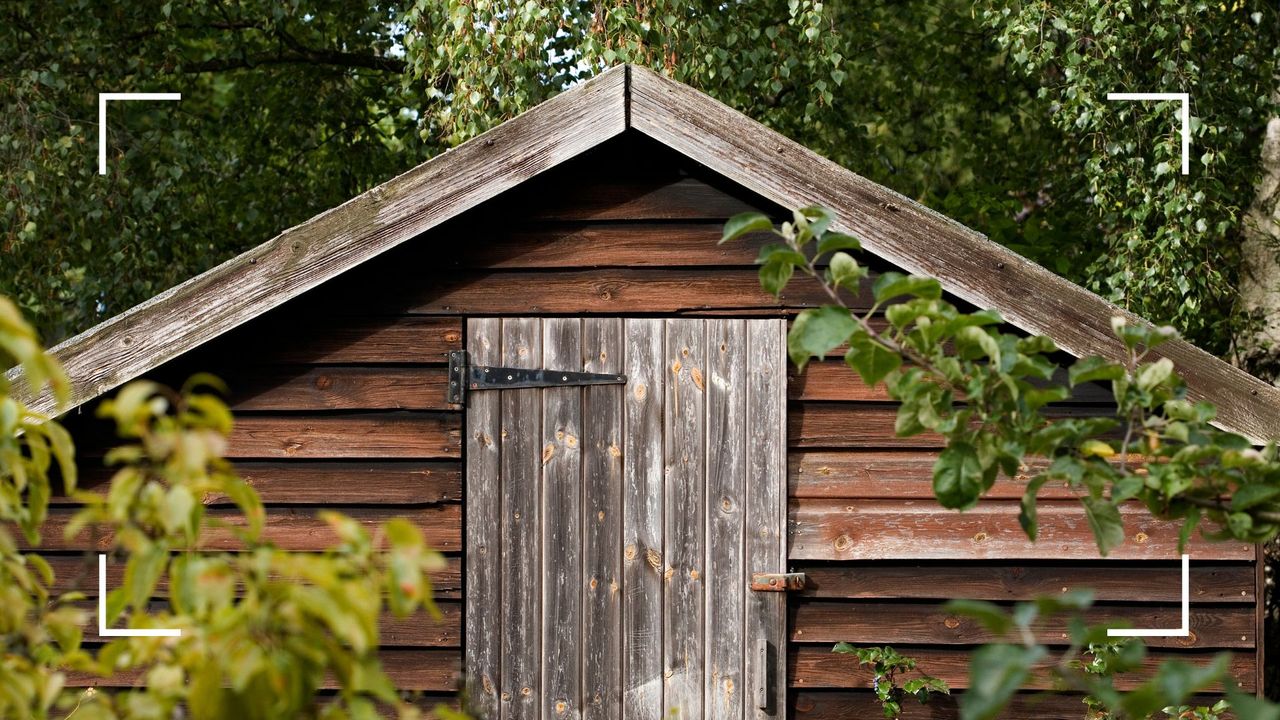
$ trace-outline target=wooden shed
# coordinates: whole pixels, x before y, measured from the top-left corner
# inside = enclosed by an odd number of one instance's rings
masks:
[[[796,280],[779,300],[760,290],[753,261],[761,240],[717,246],[724,220],[747,209],[787,218],[790,209],[817,203],[835,211],[837,228],[860,237],[876,266],[935,276],[956,302],[999,310],[1012,328],[1050,336],[1069,354],[1119,356],[1108,320],[1123,311],[956,223],[830,162],[700,93],[638,67],[618,67],[57,347],[81,407],[141,375],[176,384],[197,369],[226,379],[237,421],[228,452],[268,505],[266,536],[287,549],[314,550],[333,542],[314,513],[333,506],[366,523],[408,516],[451,561],[436,581],[445,620],[387,621],[383,639],[386,666],[400,687],[449,696],[465,670],[476,707],[488,718],[866,718],[879,716],[865,671],[829,650],[836,641],[893,645],[962,692],[970,649],[987,639],[980,627],[941,609],[953,597],[1009,601],[1086,586],[1098,591],[1094,619],[1126,618],[1138,627],[1178,627],[1180,620],[1177,529],[1133,508],[1123,545],[1101,560],[1078,504],[1063,490],[1046,490],[1039,544],[1028,544],[1015,519],[1021,482],[1002,479],[975,511],[945,512],[931,497],[930,470],[941,443],[937,436],[895,437],[893,403],[833,358],[794,376],[784,353],[787,318],[824,300],[818,287]],[[1153,639],[1153,660],[1233,651],[1237,681],[1256,690],[1261,669],[1261,562],[1253,544],[1192,542],[1190,637]],[[1183,341],[1164,347],[1197,396],[1217,403],[1221,425],[1259,441],[1280,438],[1280,392]],[[99,462],[109,436],[88,410],[70,413],[87,486],[106,482]],[[61,540],[71,507],[58,500],[46,533],[56,564],[73,565],[89,540]],[[1077,697],[1042,700],[1027,694],[1009,717],[1078,718],[1083,710]],[[1054,410],[1064,415],[1111,412],[1109,390],[1089,385]],[[771,593],[750,588],[754,573],[805,572],[804,590]],[[955,703],[943,700],[924,715],[953,718]]]

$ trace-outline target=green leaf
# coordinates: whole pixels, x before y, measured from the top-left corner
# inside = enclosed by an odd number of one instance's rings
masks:
[[[1078,360],[1068,370],[1069,383],[1073,387],[1086,382],[1105,380],[1109,381],[1124,378],[1125,370],[1123,366],[1098,356],[1089,356]]]
[[[1027,537],[1034,542],[1037,538],[1038,531],[1037,502],[1038,492],[1051,477],[1044,473],[1033,478],[1028,484],[1021,499],[1019,518],[1019,523]]]
[[[810,358],[823,356],[828,352],[847,341],[849,337],[857,328],[857,323],[847,309],[841,307],[828,305],[820,308],[804,310],[797,316],[788,335],[788,352],[791,360],[802,371]]]
[[[1008,612],[1003,608],[991,602],[967,599],[951,600],[944,605],[947,613],[971,618],[977,621],[994,635],[1002,636],[1013,630],[1013,622]]]
[[[789,262],[779,262],[762,265],[759,271],[759,278],[762,288],[777,298],[789,281],[793,274],[795,266]]]
[[[927,299],[939,299],[941,295],[941,287],[936,279],[916,276],[909,276],[893,271],[882,274],[873,284],[873,291],[876,302],[882,302],[895,297],[906,295]]]
[[[819,241],[817,247],[817,255],[821,256],[832,252],[844,250],[860,250],[861,246],[860,242],[857,238],[844,234],[836,232],[827,232]]]
[[[875,387],[890,373],[902,366],[902,359],[899,354],[885,347],[862,330],[853,334],[849,341],[850,347],[845,356],[845,362],[858,372],[868,387]]]
[[[1258,698],[1253,695],[1242,692],[1233,685],[1226,690],[1230,706],[1239,720],[1280,720],[1280,705],[1267,700]],[[1217,711],[1217,704],[1213,708]]]
[[[861,280],[867,276],[868,270],[857,263],[853,257],[843,252],[836,252],[830,259],[827,274],[830,284],[850,291],[856,294],[861,290]]]
[[[724,227],[722,237],[718,243],[722,243],[736,239],[749,232],[767,231],[773,229],[773,222],[766,216],[757,212],[747,212],[736,215],[728,220]]]
[[[1124,531],[1123,522],[1118,508],[1112,501],[1102,498],[1084,497],[1081,501],[1085,508],[1087,519],[1092,530],[1101,555],[1105,556],[1116,546],[1122,543],[1124,539]]]
[[[823,235],[834,219],[829,210],[819,206],[810,206],[794,211],[793,216],[798,227],[807,227],[812,236],[819,237]]]
[[[950,444],[940,455],[933,468],[933,491],[940,504],[947,508],[964,510],[975,506],[983,490],[983,468],[975,448],[968,443],[958,441]]]
[[[1153,363],[1145,364],[1138,369],[1134,382],[1137,387],[1143,390],[1151,390],[1168,380],[1173,374],[1174,366],[1172,361],[1167,358],[1163,358]]]
[[[168,550],[164,545],[157,543],[148,543],[145,547],[131,554],[126,564],[123,585],[131,606],[138,610],[144,610],[154,593],[156,586],[168,560]]]
[[[1026,647],[1002,644],[994,644],[981,647],[974,652],[970,666],[970,687],[960,698],[960,720],[991,720],[998,717],[1013,695],[1027,681],[1033,667],[1044,655],[1046,651],[1042,646]]]

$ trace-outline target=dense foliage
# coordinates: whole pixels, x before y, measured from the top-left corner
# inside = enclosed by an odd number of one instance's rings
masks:
[[[338,513],[324,513],[338,543],[324,554],[284,552],[259,538],[264,511],[256,493],[221,456],[233,420],[210,378],[196,378],[179,393],[143,380],[129,384],[100,406],[126,443],[108,453],[107,461],[118,467],[107,488],[75,495],[85,504],[66,529],[69,538],[88,528],[126,562],[123,583],[108,593],[106,622],[136,628],[180,629],[181,637],[119,637],[95,648],[81,644],[90,616],[79,604],[83,591],[52,597],[53,570],[34,550],[49,501],[55,460],[61,471],[56,481],[74,492],[76,473],[71,439],[55,420],[31,413],[0,387],[0,652],[0,717],[43,718],[73,713],[77,719],[260,718],[379,718],[386,709],[403,719],[420,716],[417,707],[403,699],[381,668],[377,653],[379,616],[386,610],[401,618],[422,609],[435,614],[428,572],[443,567],[443,558],[425,546],[420,530],[406,520],[390,520],[371,532]],[[0,351],[23,367],[26,381],[62,392],[66,383],[9,300],[0,296]],[[124,673],[144,678],[142,686],[116,692],[65,689],[67,672],[106,678]],[[201,551],[203,535],[214,530],[231,533],[243,550],[237,553]],[[221,498],[240,508],[238,519],[206,517],[206,500]],[[23,550],[7,529],[11,522],[22,529],[28,548]],[[317,693],[328,678],[338,691],[330,698]],[[92,566],[82,577],[97,577]],[[158,609],[157,595],[169,600]]]
[[[845,165],[963,221],[1057,271],[1160,321],[1173,323],[1193,340],[1225,353],[1238,318],[1232,307],[1240,208],[1248,205],[1280,42],[1280,12],[1272,2],[1186,3],[1169,0],[1022,2],[769,0],[748,3],[423,0],[407,4],[318,0],[174,3],[161,0],[121,3],[15,3],[0,23],[0,167],[5,207],[0,216],[1,283],[51,341],[77,331],[501,121],[618,62],[642,63],[688,83]],[[1192,92],[1195,162],[1191,177],[1178,176],[1173,110],[1167,106],[1106,103],[1112,90]],[[182,91],[181,103],[118,103],[111,110],[109,176],[95,176],[97,91]]]

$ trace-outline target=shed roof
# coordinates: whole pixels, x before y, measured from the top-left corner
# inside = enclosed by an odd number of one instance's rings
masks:
[[[783,207],[826,206],[836,215],[833,227],[860,238],[866,250],[907,271],[938,278],[948,292],[979,307],[997,309],[1008,322],[1028,332],[1047,335],[1072,355],[1121,358],[1124,350],[1110,329],[1110,317],[1121,314],[1136,323],[1145,321],[956,222],[841,167],[700,92],[638,66],[618,66],[429,161],[56,346],[51,352],[65,367],[71,383],[70,401],[59,408],[48,391],[26,399],[35,411],[65,411],[85,403],[489,199],[632,128]],[[1210,400],[1218,406],[1218,425],[1257,441],[1280,440],[1280,391],[1183,340],[1163,345],[1159,353],[1174,361],[1193,398]]]

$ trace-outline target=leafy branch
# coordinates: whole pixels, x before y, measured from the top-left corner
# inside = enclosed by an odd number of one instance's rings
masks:
[[[831,303],[799,313],[788,335],[789,358],[802,370],[810,360],[847,346],[844,359],[869,387],[884,382],[890,396],[900,403],[894,428],[899,437],[935,432],[947,441],[933,469],[933,492],[944,508],[972,509],[1001,473],[1013,478],[1026,468],[1028,458],[1039,457],[1049,462],[1028,481],[1018,520],[1031,541],[1037,539],[1037,495],[1046,482],[1060,482],[1077,491],[1100,551],[1104,556],[1125,539],[1120,507],[1131,499],[1142,502],[1157,518],[1182,520],[1181,547],[1206,518],[1214,525],[1200,530],[1209,539],[1261,542],[1280,532],[1280,469],[1274,444],[1258,450],[1244,437],[1212,427],[1216,409],[1208,402],[1191,402],[1172,362],[1153,351],[1177,335],[1173,329],[1113,318],[1112,328],[1124,348],[1124,362],[1085,356],[1066,368],[1067,386],[1053,381],[1063,369],[1052,358],[1058,348],[1050,338],[1004,332],[1001,316],[992,310],[963,313],[944,299],[937,279],[887,272],[875,276],[851,254],[860,250],[858,239],[831,229],[834,217],[825,209],[809,206],[778,227],[765,215],[745,212],[726,223],[721,243],[755,232],[770,232],[782,241],[764,245],[757,260],[761,285],[777,296],[799,271],[820,284]],[[1109,382],[1116,405],[1113,416],[1058,418],[1046,413],[1051,403],[1067,400],[1077,386],[1093,382]],[[867,302],[855,309],[853,297]]]

